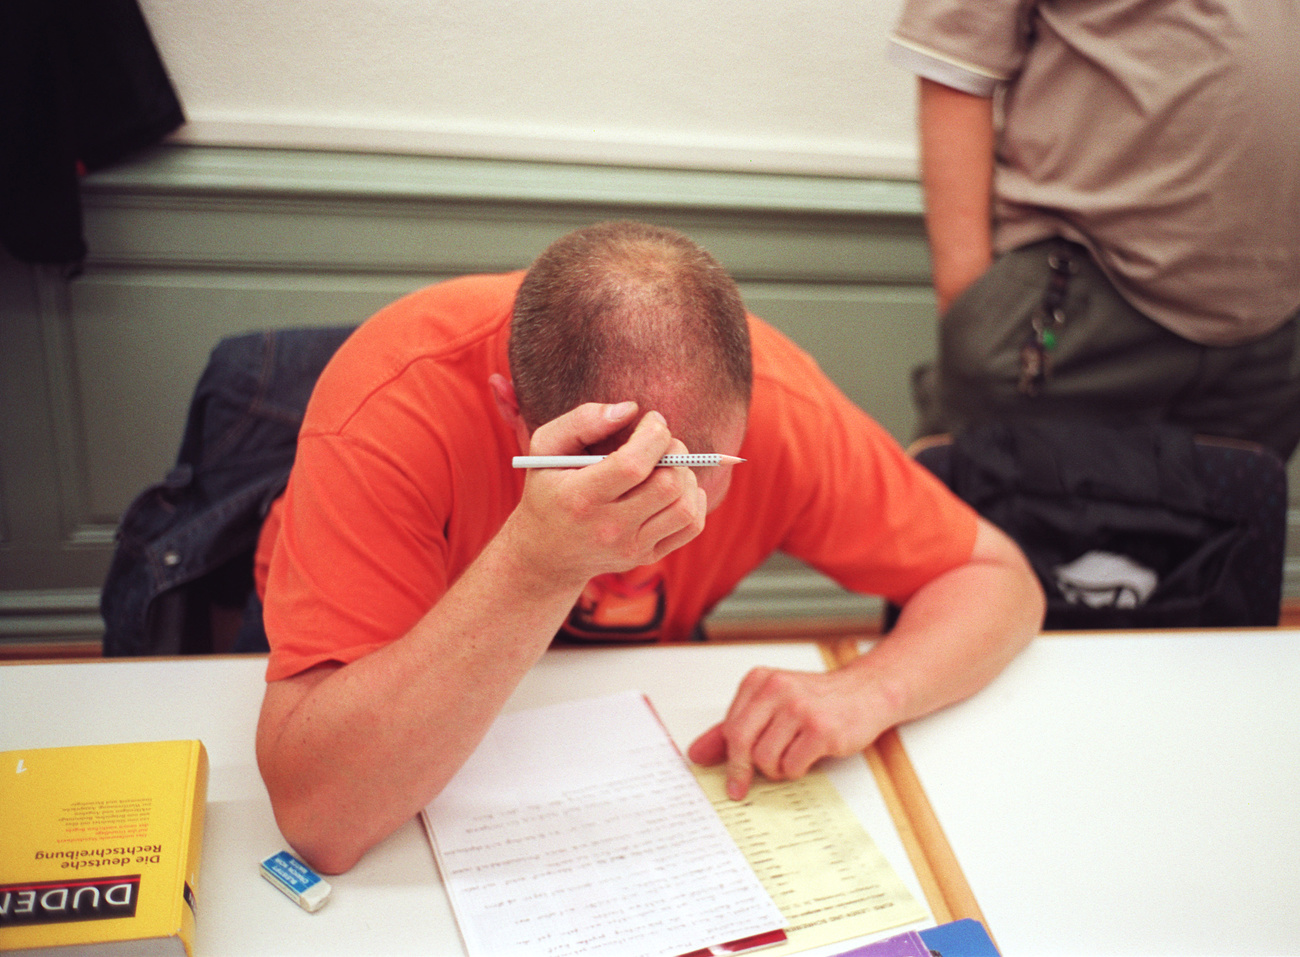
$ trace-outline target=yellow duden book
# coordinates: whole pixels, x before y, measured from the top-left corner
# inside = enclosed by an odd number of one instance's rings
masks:
[[[38,749],[0,752],[0,951],[41,955],[193,955],[194,911],[200,863],[208,777],[208,755],[200,740],[184,740]]]

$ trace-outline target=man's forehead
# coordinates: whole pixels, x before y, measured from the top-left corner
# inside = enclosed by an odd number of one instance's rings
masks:
[[[737,401],[718,407],[708,416],[685,417],[675,422],[670,413],[659,410],[665,417],[674,436],[682,440],[691,451],[708,452],[733,452],[743,439],[747,427],[748,409],[744,403]]]

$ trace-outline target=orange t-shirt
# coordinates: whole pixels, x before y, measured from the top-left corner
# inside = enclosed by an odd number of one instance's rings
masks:
[[[517,443],[497,411],[487,382],[491,373],[509,374],[506,350],[512,304],[523,273],[459,278],[418,291],[381,310],[352,335],[325,369],[308,406],[288,487],[264,524],[257,555],[257,574],[271,649],[267,680],[283,679],[324,661],[350,662],[406,634],[478,555],[520,500],[525,472],[510,467]],[[775,550],[786,551],[854,591],[903,600],[928,580],[969,560],[975,539],[976,516],[831,383],[812,359],[772,327],[750,316],[755,382],[748,429],[726,498],[710,515],[701,535],[652,566],[592,579],[563,629],[575,637],[673,641],[688,639],[704,616]]]

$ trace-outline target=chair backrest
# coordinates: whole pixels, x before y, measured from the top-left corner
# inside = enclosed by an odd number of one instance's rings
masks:
[[[1016,540],[1034,566],[1049,600],[1045,628],[1066,629],[1276,625],[1279,619],[1286,529],[1287,489],[1285,465],[1273,452],[1252,443],[1196,435],[1172,425],[1115,426],[1100,422],[1031,420],[994,423],[914,443],[912,454],[963,499]]]
[[[315,382],[334,353],[351,332],[351,327],[325,327],[246,334],[223,339],[213,350],[192,397],[177,462],[163,481],[146,489],[129,505],[119,525],[115,552],[101,594],[101,610],[105,623],[104,654],[108,656],[267,650],[253,579],[253,557],[261,525],[272,502],[284,489],[294,457],[300,424]]]

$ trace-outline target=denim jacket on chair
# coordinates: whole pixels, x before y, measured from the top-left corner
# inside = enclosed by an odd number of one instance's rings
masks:
[[[117,532],[117,545],[101,595],[105,656],[190,653],[212,651],[212,607],[221,606],[244,616],[235,651],[267,650],[260,606],[253,586],[252,561],[261,525],[271,505],[285,487],[294,458],[299,427],[314,384],[329,359],[352,331],[349,326],[254,333],[227,338],[215,347],[193,395],[177,463],[162,482],[145,489],[126,509]]]

